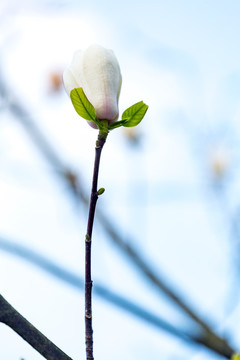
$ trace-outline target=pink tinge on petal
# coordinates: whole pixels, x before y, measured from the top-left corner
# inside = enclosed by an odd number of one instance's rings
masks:
[[[98,129],[98,126],[92,121],[87,120],[87,122],[92,128],[97,129]]]
[[[117,118],[119,113],[118,108],[117,100],[107,96],[104,96],[95,107],[96,115],[99,120],[106,120],[113,121]]]
[[[109,124],[117,120],[118,118],[119,113],[118,108],[117,101],[112,101],[112,99],[108,100],[109,101],[105,101],[103,105],[102,101],[101,104],[97,107],[95,107],[96,115],[99,121],[100,120],[108,120]],[[89,124],[92,128],[97,129],[98,129],[97,125],[92,121],[88,121]]]

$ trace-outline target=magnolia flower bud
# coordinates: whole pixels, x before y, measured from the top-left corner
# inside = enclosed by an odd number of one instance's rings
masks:
[[[85,94],[94,107],[98,120],[107,120],[111,123],[117,120],[119,114],[118,103],[122,80],[119,64],[112,50],[106,49],[98,45],[92,45],[84,51],[77,51],[74,55],[71,65],[63,72],[63,80],[66,91],[70,95],[71,90],[75,88],[82,87]],[[90,125],[95,128],[97,127],[94,122],[90,121]]]

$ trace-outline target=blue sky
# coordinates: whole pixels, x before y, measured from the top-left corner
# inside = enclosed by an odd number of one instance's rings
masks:
[[[119,2],[95,1],[62,1],[58,7],[54,1],[1,2],[1,72],[10,88],[32,115],[38,125],[57,150],[64,161],[80,174],[80,179],[89,193],[96,132],[77,116],[64,90],[54,94],[49,89],[49,74],[54,71],[62,71],[70,62],[75,49],[84,49],[92,43],[99,43],[114,50],[121,66],[123,81],[120,103],[120,112],[135,102],[143,100],[150,106],[147,116],[137,131],[139,146],[133,145],[121,130],[113,131],[103,152],[99,184],[107,189],[98,206],[113,219],[125,238],[130,234],[135,245],[181,294],[202,314],[213,319],[216,330],[230,333],[233,344],[239,344],[239,333],[233,329],[239,318],[240,309],[237,305],[231,316],[228,310],[236,280],[237,240],[231,226],[238,218],[239,190],[239,88],[240,60],[239,41],[240,25],[239,21],[240,5],[238,1],[171,1],[123,1]],[[72,200],[65,186],[56,180],[55,171],[44,160],[17,120],[3,106],[0,124],[0,235],[11,238],[43,254],[83,276],[83,242],[86,224],[86,211]],[[84,359],[83,294],[48,276],[37,268],[0,251],[0,282],[2,294],[21,312],[74,359]],[[216,357],[203,350],[186,346],[174,338],[147,325],[95,298],[94,303],[94,334],[96,360],[177,359],[205,360]],[[109,242],[98,223],[95,231],[93,255],[93,279],[108,285],[110,289],[120,292],[142,305],[146,305],[174,325],[191,326],[164,296],[160,296]],[[5,360],[24,359],[38,360],[43,359],[2,325],[0,331],[0,346]],[[219,165],[224,172],[218,176]],[[111,346],[106,345],[110,338]]]

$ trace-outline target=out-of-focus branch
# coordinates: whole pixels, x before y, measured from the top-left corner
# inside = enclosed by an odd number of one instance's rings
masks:
[[[0,250],[4,251],[10,254],[20,258],[37,267],[58,279],[76,288],[80,291],[84,291],[84,281],[81,277],[57,264],[51,260],[35,251],[25,246],[21,245],[14,241],[0,237]],[[95,283],[93,290],[95,294],[112,305],[119,307],[119,308],[157,328],[165,331],[185,341],[196,343],[195,338],[192,334],[188,334],[174,327],[166,321],[126,298],[108,289],[102,285]]]
[[[38,330],[28,321],[15,309],[0,295],[0,321],[8,326],[17,333],[45,358],[48,360],[73,360],[61,350],[54,344],[44,335]]]
[[[206,321],[201,318],[182,297],[178,295],[164,279],[164,275],[161,275],[159,271],[155,271],[148,260],[132,245],[129,245],[135,243],[128,238],[127,242],[120,236],[118,231],[113,223],[102,211],[98,210],[97,217],[107,234],[109,239],[114,243],[131,262],[153,285],[170,299],[201,327],[206,333],[206,337],[210,339],[214,339],[215,343],[218,344],[216,351],[222,353],[222,349],[226,348],[228,354],[232,353],[232,349],[228,345],[225,340],[218,336],[211,328]],[[53,167],[58,170],[57,174],[61,175],[61,178],[66,182],[76,198],[86,205],[88,204],[87,197],[80,185],[78,177],[60,158],[48,140],[44,136],[28,112],[24,108],[20,102],[11,95],[9,103],[9,108],[20,122],[46,159]],[[4,80],[0,78],[0,89],[5,89],[1,92],[6,96],[6,88],[2,81]]]
[[[220,343],[216,341],[216,338],[212,338],[201,331],[199,333],[195,330],[191,333],[177,328],[153,313],[138,305],[126,298],[114,292],[99,284],[94,284],[94,293],[101,298],[113,305],[118,307],[123,310],[145,322],[178,338],[185,342],[195,345],[200,344],[222,356],[230,359],[233,352],[227,343],[223,346],[222,340]],[[11,240],[0,237],[0,250],[6,251],[6,252],[23,259],[60,280],[82,291],[84,290],[84,280],[80,277],[72,272],[55,263],[51,260],[30,249]]]
[[[73,193],[77,200],[79,200],[88,207],[88,196],[84,192],[80,184],[79,177],[74,171],[72,171],[71,167],[64,163],[64,162],[58,155],[54,148],[40,130],[29,114],[20,103],[21,102],[12,99],[8,104],[9,109],[15,117],[21,124],[29,136],[33,143],[44,157],[44,158],[51,166],[56,172],[63,181],[68,185],[68,187]]]

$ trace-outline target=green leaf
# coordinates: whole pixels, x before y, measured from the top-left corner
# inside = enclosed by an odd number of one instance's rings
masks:
[[[233,354],[232,358],[230,359],[233,360],[240,360],[240,355],[238,354]]]
[[[119,120],[121,121],[117,121],[112,123],[108,125],[108,129],[111,130],[117,128],[121,126],[125,126],[124,125],[127,120]]]
[[[77,113],[83,118],[87,120],[94,121],[94,123],[96,119],[96,115],[95,110],[92,104],[90,103],[81,87],[77,88],[75,88],[71,91],[70,96],[73,105]]]
[[[122,120],[125,121],[122,125],[122,126],[127,127],[133,127],[139,124],[142,120],[148,108],[148,105],[147,105],[142,101],[139,102],[133,105],[124,111],[122,115]]]

